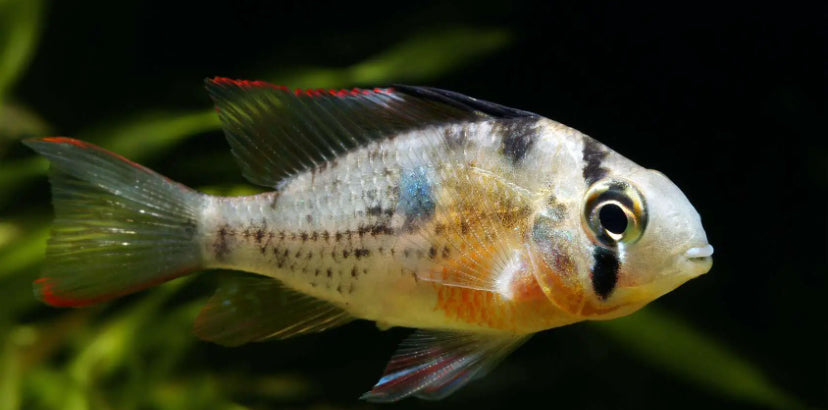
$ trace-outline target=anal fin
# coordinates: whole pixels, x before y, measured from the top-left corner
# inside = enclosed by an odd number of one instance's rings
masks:
[[[385,369],[383,376],[370,392],[363,394],[361,398],[373,402],[393,402],[412,395],[422,399],[439,400],[453,393],[470,381],[486,374],[504,358],[527,339],[528,335],[468,333],[422,330],[417,330],[403,342]]]
[[[250,342],[276,338],[282,339],[302,334],[319,332],[348,323],[354,319],[346,311],[332,304],[289,289],[273,278],[239,273],[220,286],[202,309],[195,322],[194,331],[199,338],[227,346],[235,346]]]

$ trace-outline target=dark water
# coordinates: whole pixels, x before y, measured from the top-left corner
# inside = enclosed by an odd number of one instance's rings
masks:
[[[716,247],[713,270],[654,303],[653,308],[704,335],[763,375],[768,384],[805,405],[826,408],[826,214],[825,85],[825,10],[785,3],[768,6],[679,5],[646,7],[566,5],[527,2],[491,3],[353,5],[349,2],[279,2],[244,0],[176,3],[165,1],[53,2],[46,5],[41,41],[31,63],[12,92],[15,100],[40,115],[59,135],[94,136],[97,124],[112,124],[146,112],[205,111],[211,104],[201,86],[203,78],[217,75],[240,78],[289,79],[322,68],[340,73],[414,38],[424,38],[404,61],[388,70],[383,84],[360,82],[359,69],[323,84],[286,84],[290,86],[375,86],[399,81],[426,84],[533,111],[583,131],[644,166],[661,170],[680,186],[702,215],[710,242]],[[227,349],[193,340],[186,325],[197,311],[175,309],[210,293],[212,279],[204,275],[183,289],[177,289],[150,317],[141,319],[130,352],[107,356],[105,346],[84,350],[100,330],[122,319],[144,296],[129,297],[67,326],[86,336],[68,337],[19,373],[16,391],[23,406],[44,407],[64,402],[46,396],[79,394],[91,408],[224,408],[230,402],[253,408],[370,408],[355,399],[375,382],[405,330],[379,332],[369,323],[357,323],[321,335]],[[601,326],[582,324],[538,334],[490,375],[443,402],[403,401],[394,408],[491,408],[539,406],[553,408],[761,408],[777,402],[715,384],[721,374],[692,376],[635,350]],[[243,184],[219,131],[201,132],[142,161],[148,165],[188,185]],[[502,42],[453,66],[427,75],[429,47],[439,48],[443,34],[472,29],[503,30]],[[45,221],[50,217],[45,179],[33,179],[0,212],[11,218],[22,215]],[[4,313],[5,332],[22,322],[46,328],[70,314],[32,304]],[[82,351],[107,357],[92,372],[95,381],[77,392],[65,386]],[[29,266],[1,279],[21,299],[39,267]],[[12,147],[4,161],[27,157],[25,149]],[[458,54],[480,38],[470,34],[456,46]],[[707,363],[703,354],[696,361],[717,373],[732,370]],[[688,354],[677,339],[677,355]],[[179,314],[175,322],[165,312]]]

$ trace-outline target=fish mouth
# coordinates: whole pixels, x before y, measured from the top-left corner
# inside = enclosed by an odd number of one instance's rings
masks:
[[[683,255],[690,260],[703,260],[712,256],[714,252],[714,248],[709,243],[705,246],[699,247],[694,247],[687,250]]]
[[[706,246],[694,247],[687,249],[683,255],[684,257],[691,265],[690,269],[694,276],[697,276],[708,272],[712,267],[712,256],[714,252],[712,245],[708,244]]]

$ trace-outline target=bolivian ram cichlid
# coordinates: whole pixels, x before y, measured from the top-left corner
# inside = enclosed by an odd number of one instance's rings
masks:
[[[381,328],[396,326],[418,328],[393,357],[379,382],[362,397],[374,401],[393,401],[410,395],[430,399],[443,398],[487,371],[535,332],[585,320],[608,319],[626,315],[711,268],[711,249],[697,213],[679,189],[661,173],[641,167],[580,132],[540,116],[439,89],[405,86],[367,90],[293,90],[264,83],[217,78],[206,81],[228,140],[247,180],[275,191],[246,197],[220,197],[201,194],[95,145],[68,138],[42,138],[25,142],[52,162],[51,180],[56,218],[47,250],[45,274],[34,283],[37,297],[54,306],[83,306],[108,300],[204,269],[221,268],[252,272],[220,286],[194,322],[197,336],[227,346],[321,331],[358,319],[374,320]]]

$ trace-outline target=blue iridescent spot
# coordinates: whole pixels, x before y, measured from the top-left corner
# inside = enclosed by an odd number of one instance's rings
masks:
[[[399,206],[399,210],[406,217],[404,227],[411,229],[420,223],[429,219],[433,216],[435,208],[435,203],[433,193],[432,181],[429,175],[429,171],[426,167],[421,166],[410,169],[401,172]]]

